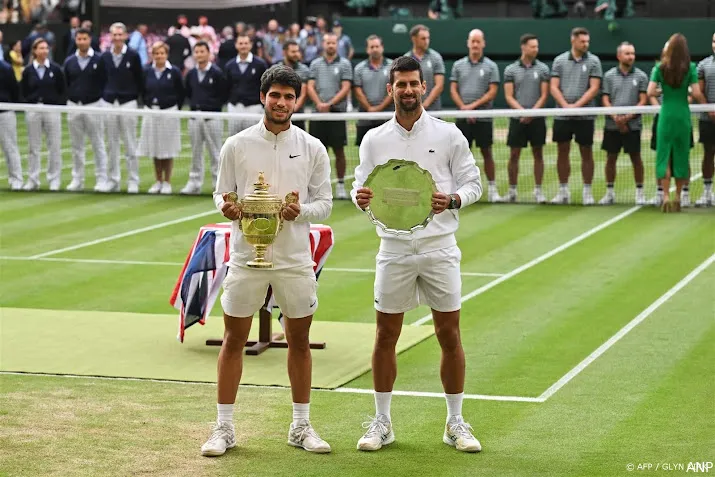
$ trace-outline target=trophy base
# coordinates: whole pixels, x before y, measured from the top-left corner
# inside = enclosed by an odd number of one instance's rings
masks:
[[[258,260],[253,260],[246,263],[247,267],[251,268],[260,269],[271,269],[273,268],[273,264],[274,263],[263,260],[256,259]]]

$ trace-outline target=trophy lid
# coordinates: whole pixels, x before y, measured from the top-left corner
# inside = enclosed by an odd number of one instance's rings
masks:
[[[277,195],[271,194],[267,191],[271,185],[265,182],[265,177],[263,171],[260,171],[259,173],[257,182],[254,183],[254,192],[244,197],[243,202],[248,201],[271,202],[275,201],[279,203],[282,201]]]

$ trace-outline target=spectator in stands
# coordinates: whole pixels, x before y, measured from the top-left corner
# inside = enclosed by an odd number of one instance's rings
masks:
[[[302,86],[300,94],[296,101],[294,113],[302,113],[305,104],[308,97],[308,92],[307,83],[310,77],[310,70],[306,65],[300,62],[301,58],[301,52],[297,41],[293,40],[287,40],[283,46],[283,60],[279,64],[283,64],[294,69],[301,80]],[[305,121],[298,121],[292,120],[292,125],[305,130]]]
[[[636,185],[635,201],[637,205],[645,205],[646,201],[643,189],[644,172],[641,156],[641,130],[642,124],[640,115],[633,114],[611,115],[606,117],[602,148],[607,154],[607,160],[605,168],[605,174],[607,185],[607,192],[599,202],[600,205],[610,205],[615,203],[615,198],[614,184],[616,176],[616,163],[621,149],[629,155],[633,166]],[[618,66],[611,69],[604,74],[602,102],[604,107],[619,106],[644,106],[647,102],[646,94],[648,82],[648,78],[645,72],[634,66],[635,58],[635,49],[633,45],[627,42],[622,42],[617,49]]]
[[[283,52],[280,38],[279,25],[277,20],[271,19],[267,24],[266,32],[263,38],[264,42],[265,56],[264,58],[268,64],[273,64],[282,61],[283,57]]]
[[[217,52],[220,45],[218,36],[213,26],[210,25],[206,16],[203,15],[198,18],[198,28],[200,32],[200,37],[209,44],[211,51],[215,53]]]
[[[599,58],[589,51],[590,33],[584,28],[574,28],[571,33],[571,49],[556,57],[552,65],[550,91],[559,108],[577,108],[595,105],[594,100],[600,89],[602,74],[602,66]],[[594,204],[591,186],[594,172],[593,150],[592,149],[594,132],[595,116],[555,117],[553,124],[553,141],[558,143],[557,150],[557,165],[560,185],[558,194],[552,199],[552,203],[570,203],[570,191],[568,185],[570,170],[570,149],[572,136],[578,144],[582,160],[581,168],[583,180],[583,190],[582,197],[584,206]]]
[[[8,171],[7,175],[9,184],[11,190],[16,191],[21,190],[23,186],[23,176],[20,153],[18,148],[17,125],[16,113],[13,111],[4,111],[0,110],[0,145],[4,154]],[[20,102],[20,95],[19,86],[12,68],[7,62],[0,60],[0,102],[11,103],[15,103]]]
[[[153,157],[156,181],[147,192],[151,194],[172,194],[171,179],[174,158],[179,156],[181,152],[181,121],[179,117],[165,117],[153,115],[147,115],[142,122],[141,135],[138,150],[138,156]],[[152,50],[152,63],[144,68],[144,86],[143,90],[144,106],[153,110],[176,111],[183,105],[185,94],[182,75],[180,70],[168,62],[169,48],[163,41],[153,43]]]
[[[424,109],[431,111],[441,110],[441,101],[440,97],[444,88],[445,65],[442,56],[437,52],[429,47],[430,43],[430,32],[427,26],[419,24],[412,27],[410,31],[410,35],[413,47],[403,56],[410,56],[417,60],[420,64],[427,87],[423,104]]]
[[[40,183],[40,154],[42,146],[42,135],[45,134],[49,153],[48,157],[47,178],[51,191],[58,191],[60,187],[62,163],[61,146],[61,112],[37,112],[29,111],[25,113],[29,143],[28,160],[28,180],[22,190],[30,191],[39,189]],[[37,38],[33,43],[31,49],[31,64],[24,70],[21,85],[22,94],[25,102],[35,104],[66,105],[66,90],[64,74],[59,64],[49,60],[49,44],[42,38]]]
[[[62,44],[66,52],[66,56],[73,55],[76,49],[75,36],[76,32],[80,29],[80,18],[77,16],[72,16],[70,19],[70,28],[64,36]]]
[[[690,174],[688,138],[692,128],[688,94],[689,90],[692,96],[697,102],[706,103],[706,99],[700,90],[695,65],[690,62],[690,55],[686,39],[682,34],[676,33],[670,37],[663,51],[661,61],[654,71],[649,83],[647,93],[650,96],[658,95],[657,86],[661,85],[663,98],[657,133],[656,170],[657,177],[661,183],[664,193],[662,208],[664,212],[680,211],[684,190],[688,186]],[[669,192],[671,176],[676,179],[676,199],[671,201]]]
[[[635,14],[633,0],[598,0],[594,12],[606,21],[611,22],[608,29],[612,29],[618,25],[614,23],[616,18],[632,18]]]
[[[173,33],[166,39],[166,43],[169,49],[169,63],[183,71],[185,71],[185,62],[188,57],[191,56],[191,46],[188,38],[184,36],[179,28],[174,28]]]
[[[524,34],[520,40],[522,54],[520,59],[506,67],[504,73],[504,93],[507,104],[514,109],[539,109],[543,108],[548,98],[549,82],[549,69],[547,65],[537,59],[539,48],[539,40],[534,34]],[[542,186],[544,170],[543,147],[546,142],[546,119],[542,117],[524,117],[510,119],[507,144],[510,148],[509,171],[509,185],[508,202],[517,202],[517,187],[519,172],[519,161],[522,149],[530,143],[534,160],[534,198],[537,203],[545,203],[546,199],[542,191]]]
[[[248,25],[245,33],[248,37],[250,41],[252,46],[250,52],[255,56],[264,60],[265,56],[265,47],[263,39],[258,36],[256,29],[254,25]]]
[[[0,61],[8,61],[7,58],[7,53],[6,48],[3,42],[3,34],[1,30],[0,31]]]
[[[701,198],[696,201],[695,206],[713,206],[715,203],[715,195],[712,187],[713,177],[715,170],[715,112],[701,113],[699,124],[699,140],[703,145],[704,149],[702,167],[702,172],[704,183],[704,190]],[[715,32],[712,38],[712,46],[713,54],[700,62],[697,67],[699,86],[701,90],[706,97],[708,103],[715,103]]]
[[[322,43],[322,39],[324,35],[328,33],[328,27],[326,19],[321,15],[317,15],[315,22],[315,29],[318,36],[319,43],[323,44]]]
[[[198,42],[194,47],[194,54],[196,67],[188,72],[185,79],[185,93],[192,111],[220,112],[227,100],[228,86],[223,71],[217,66],[210,62],[210,46],[205,42]],[[192,163],[187,184],[181,191],[181,194],[199,194],[203,185],[204,177],[204,164],[203,159],[204,145],[208,148],[210,160],[210,167],[212,178],[212,191],[216,185],[219,155],[222,144],[223,130],[223,121],[219,119],[201,119],[191,118],[188,125],[192,148]]]
[[[103,53],[102,57],[107,73],[107,83],[104,90],[103,99],[107,107],[130,109],[138,109],[138,99],[143,95],[144,83],[143,70],[139,54],[126,44],[127,34],[126,26],[122,23],[114,23],[110,28],[112,40],[111,48]],[[120,137],[124,145],[127,163],[128,184],[127,193],[138,193],[139,179],[139,174],[136,150],[136,128],[138,119],[136,115],[113,115],[109,114],[106,118],[106,128],[108,132],[108,153],[109,159],[107,192],[119,192],[121,175],[119,162],[120,146]]]
[[[68,105],[75,107],[87,106],[99,108],[107,79],[106,65],[101,59],[99,52],[95,52],[91,45],[91,35],[89,31],[83,29],[79,29],[74,33],[75,53],[67,57],[63,66],[67,83]],[[94,190],[98,192],[107,192],[107,154],[104,141],[104,121],[102,116],[94,114],[89,114],[74,110],[67,115],[73,159],[72,180],[66,190],[71,191],[79,191],[84,189],[85,173],[86,164],[85,159],[85,139],[89,138],[93,148],[95,175],[96,180]]]
[[[428,10],[428,18],[435,20],[449,20],[462,17],[463,13],[463,0],[431,0]]]
[[[81,28],[90,32],[91,38],[91,47],[96,51],[94,52],[100,53],[101,49],[100,48],[100,41],[97,35],[92,33],[93,31],[93,24],[91,20],[86,20],[81,22]]]
[[[486,45],[483,32],[475,28],[468,34],[467,45],[469,54],[454,63],[450,77],[450,96],[460,110],[492,109],[493,101],[497,94],[500,78],[498,67],[492,60],[484,56],[484,49]],[[493,127],[492,118],[469,118],[467,119],[457,119],[456,123],[461,132],[465,136],[470,147],[473,142],[480,150],[484,159],[486,173],[488,180],[488,201],[501,203],[502,199],[497,190],[495,165],[492,154],[493,134]]]
[[[354,68],[353,91],[359,105],[359,112],[380,112],[394,109],[394,104],[392,97],[388,95],[386,86],[389,81],[389,72],[393,61],[384,57],[384,48],[382,38],[376,35],[370,35],[366,41],[366,50],[368,54],[368,59],[362,61]],[[370,130],[383,124],[385,120],[362,120],[357,121],[356,145],[360,145],[365,134]]]
[[[300,31],[301,29],[299,24],[297,23],[292,23],[286,32],[285,37],[285,41],[293,40],[294,41],[298,42],[300,39]]]
[[[228,113],[260,114],[264,109],[260,101],[260,80],[267,67],[264,60],[251,52],[252,44],[249,35],[245,34],[238,37],[235,44],[238,55],[226,64],[225,71],[229,90],[228,105]],[[255,119],[229,119],[229,135],[234,135],[256,123]]]
[[[237,22],[235,25],[235,37],[237,37],[246,33],[246,24],[243,22]]]
[[[352,66],[349,60],[337,55],[337,36],[332,33],[326,33],[323,37],[323,55],[314,60],[310,66],[310,78],[308,82],[308,95],[315,104],[318,111],[322,113],[339,112],[345,112],[347,108],[347,96],[349,95],[353,76]],[[346,161],[344,148],[347,144],[346,121],[310,121],[310,134],[319,139],[326,148],[332,148],[335,154],[336,162],[336,171],[338,182],[336,189],[336,199],[349,199],[344,184]]]
[[[535,18],[551,18],[566,17],[568,14],[568,9],[563,0],[531,0],[532,11]]]
[[[234,35],[234,30],[230,25],[223,28],[222,35],[223,39],[216,56],[216,65],[223,70],[228,62],[236,56],[236,49]]]
[[[311,31],[307,36],[301,46],[302,52],[303,61],[306,65],[310,65],[314,60],[320,56],[321,52],[320,46],[317,41],[317,36],[315,32]]]
[[[19,40],[17,40],[12,47],[8,54],[10,62],[14,71],[17,82],[21,82],[22,74],[24,67],[24,60],[22,56],[22,42]]]
[[[343,27],[340,21],[336,20],[333,24],[333,33],[337,36],[338,40],[338,56],[352,60],[354,53],[354,49],[350,37],[343,32]]]
[[[137,52],[139,55],[142,65],[147,65],[149,62],[149,56],[146,38],[148,31],[148,27],[144,24],[138,24],[136,28],[129,37],[128,46]]]
[[[190,29],[186,15],[180,14],[177,18],[177,22],[175,26],[170,27],[167,33],[169,37],[173,36],[177,32],[187,38],[190,36]]]

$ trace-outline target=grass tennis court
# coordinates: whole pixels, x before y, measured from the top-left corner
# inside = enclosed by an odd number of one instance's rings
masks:
[[[219,349],[202,346],[206,336],[222,332],[218,305],[204,329],[188,328],[183,345],[176,340],[177,314],[167,303],[183,262],[200,226],[222,220],[208,197],[184,197],[0,192],[0,390],[0,475],[75,476],[88,475],[310,475],[323,476],[346,475],[623,475],[628,463],[715,461],[715,307],[712,300],[715,278],[715,212],[711,209],[692,209],[666,216],[653,207],[599,207],[478,204],[462,212],[458,241],[462,250],[463,294],[462,335],[467,361],[464,413],[485,449],[478,455],[462,455],[441,442],[446,409],[439,378],[439,347],[423,308],[407,314],[404,325],[427,336],[401,352],[392,410],[397,443],[373,455],[354,450],[368,415],[374,412],[370,371],[329,390],[315,390],[312,396],[311,421],[334,450],[330,455],[313,455],[286,445],[291,393],[285,387],[241,387],[236,416],[237,448],[216,460],[198,454],[216,414],[214,384],[16,374],[18,370],[49,373],[83,348],[83,340],[94,337],[93,356],[84,356],[73,375],[100,365],[108,376],[144,376],[144,370],[159,378],[194,380],[175,357],[200,353],[211,378]],[[329,221],[336,243],[318,283],[320,302],[315,329],[335,329],[321,337],[346,351],[353,345],[341,333],[353,326],[375,330],[372,297],[374,257],[379,243],[371,223],[348,202],[336,202]],[[314,369],[342,373],[355,360],[332,360],[325,351],[313,350]],[[246,357],[247,368],[259,371],[263,359],[279,375],[283,350],[270,350],[258,357]],[[137,363],[145,356],[146,369],[120,368],[117,349],[141,355],[122,358]],[[355,345],[370,348],[371,332],[350,336]],[[70,346],[56,343],[59,338],[74,340]]]

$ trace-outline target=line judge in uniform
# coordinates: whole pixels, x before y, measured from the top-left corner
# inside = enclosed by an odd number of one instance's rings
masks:
[[[91,46],[91,33],[84,29],[79,29],[74,34],[75,52],[65,60],[64,69],[67,83],[68,99],[68,105],[75,107],[87,106],[94,107],[100,107],[103,93],[107,77],[105,64]],[[71,191],[78,191],[84,189],[86,163],[85,148],[85,139],[89,138],[93,148],[94,155],[95,183],[94,190],[98,192],[107,192],[107,154],[104,141],[103,115],[84,113],[80,110],[75,110],[67,114],[69,127],[73,161],[72,180],[66,190]]]
[[[430,111],[441,110],[441,100],[440,96],[444,89],[444,83],[446,70],[442,56],[436,51],[430,48],[430,29],[424,25],[419,24],[412,27],[410,31],[410,38],[414,47],[403,56],[409,56],[419,62],[427,86],[423,103],[424,109]]]
[[[354,71],[353,90],[359,105],[359,112],[379,112],[394,109],[393,99],[387,94],[386,86],[389,79],[389,71],[393,60],[383,57],[384,49],[382,39],[376,35],[370,35],[366,41],[367,51],[369,58],[357,64]],[[369,130],[383,124],[386,120],[358,120],[357,124],[356,145],[360,145],[363,137]]]
[[[490,59],[484,56],[485,39],[482,30],[474,29],[468,34],[467,45],[470,54],[454,62],[450,77],[450,96],[460,110],[485,110],[492,109],[493,101],[497,94],[500,77],[497,65]],[[502,199],[498,192],[496,182],[496,169],[492,153],[493,135],[493,118],[477,118],[457,119],[456,124],[471,146],[472,142],[479,148],[484,159],[485,171],[488,181],[488,202],[501,202]]]
[[[260,100],[260,78],[267,68],[267,64],[264,60],[251,52],[252,46],[252,40],[248,35],[242,34],[237,37],[235,45],[238,55],[226,64],[225,73],[229,89],[228,108],[229,113],[261,114],[263,110]],[[228,134],[231,136],[255,124],[256,120],[242,119],[229,119],[228,124]]]
[[[353,78],[352,65],[348,59],[340,57],[337,53],[337,36],[333,33],[324,33],[323,38],[323,55],[313,60],[310,66],[310,79],[308,83],[308,94],[315,104],[318,111],[322,113],[343,112],[347,111],[347,98],[349,94]],[[331,121],[311,120],[309,128],[310,134],[319,139],[325,146],[333,149],[336,159],[336,173],[338,181],[335,195],[337,199],[347,199],[348,195],[345,189],[344,182],[346,167],[345,147],[347,143],[346,121]]]
[[[112,43],[110,49],[104,52],[102,57],[107,73],[107,82],[104,90],[103,99],[108,108],[137,109],[138,99],[143,93],[144,82],[142,64],[138,53],[126,45],[127,33],[126,26],[122,23],[114,23],[110,28]],[[138,110],[137,114],[125,115],[108,115],[105,123],[108,136],[108,152],[109,158],[107,192],[118,192],[120,188],[121,173],[119,160],[120,148],[120,138],[124,145],[127,163],[127,172],[128,178],[127,193],[137,193],[139,186],[139,171],[136,151]]]
[[[142,121],[141,136],[138,151],[139,156],[153,158],[156,181],[147,191],[151,194],[172,194],[171,177],[173,167],[173,159],[179,156],[181,151],[181,125],[179,117],[167,117],[155,115],[146,115]],[[183,105],[185,95],[182,75],[179,69],[168,62],[169,48],[163,41],[157,41],[152,46],[152,54],[153,62],[144,68],[144,106],[153,110],[176,111]]]
[[[210,48],[207,42],[199,41],[194,46],[194,57],[196,66],[187,73],[185,80],[185,93],[192,111],[215,112],[221,112],[223,107],[227,100],[228,88],[223,71],[217,66],[209,61],[210,57]],[[204,177],[204,147],[208,149],[212,182],[212,189],[215,188],[217,177],[220,150],[223,139],[223,121],[219,119],[197,118],[190,118],[188,125],[192,148],[192,163],[187,184],[181,191],[181,194],[199,194],[203,185]]]
[[[14,191],[21,190],[23,185],[23,175],[20,155],[17,142],[17,121],[15,111],[4,111],[0,110],[0,145],[4,154],[8,171],[8,180],[10,189]],[[0,102],[11,103],[18,103],[20,94],[19,87],[12,66],[7,62],[0,60]]]
[[[28,191],[40,189],[40,157],[43,131],[46,136],[49,154],[48,159],[47,178],[50,191],[56,191],[60,189],[62,163],[61,148],[61,112],[34,112],[28,111],[25,115],[29,142],[28,165],[28,179],[22,190]],[[66,87],[64,75],[59,64],[49,60],[49,44],[42,38],[38,38],[33,43],[31,49],[31,64],[23,70],[21,89],[24,100],[28,103],[54,105],[66,105]]]
[[[287,40],[283,45],[283,59],[276,64],[282,64],[295,70],[302,82],[302,86],[300,94],[296,101],[295,109],[294,113],[303,113],[305,103],[308,97],[307,90],[307,83],[310,77],[310,71],[308,67],[300,61],[301,57],[300,47],[297,41],[293,40]],[[305,121],[292,121],[292,125],[300,128],[306,130]]]

